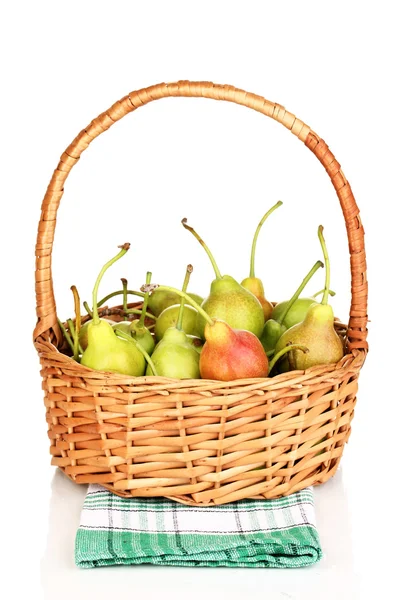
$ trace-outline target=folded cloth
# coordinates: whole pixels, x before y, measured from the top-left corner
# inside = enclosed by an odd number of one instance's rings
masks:
[[[318,534],[316,530],[312,487],[282,498],[271,500],[243,500],[224,505],[204,507],[187,506],[164,498],[122,498],[97,485],[90,485],[84,503],[75,545],[75,561],[77,566],[84,568],[112,565],[149,563],[155,565],[183,566],[272,567],[278,568],[307,566],[317,562],[322,556]]]

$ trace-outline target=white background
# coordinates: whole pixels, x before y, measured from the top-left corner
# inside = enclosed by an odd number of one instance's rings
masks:
[[[398,480],[397,436],[399,410],[398,349],[398,173],[399,153],[398,34],[393,2],[239,2],[233,1],[87,2],[13,2],[2,6],[0,17],[1,84],[1,188],[2,324],[1,431],[2,545],[6,555],[5,576],[0,583],[3,592],[10,578],[13,598],[22,592],[32,598],[106,598],[131,595],[153,598],[241,598],[253,595],[269,598],[374,598],[384,586],[394,584],[397,560],[398,504],[393,492]],[[353,432],[337,476],[315,491],[324,560],[312,568],[295,571],[249,570],[201,570],[142,567],[79,571],[73,564],[73,545],[85,488],[74,485],[50,466],[38,360],[31,340],[35,323],[34,247],[42,197],[60,155],[82,128],[127,92],[156,83],[180,79],[205,80],[235,85],[284,105],[327,141],[352,185],[365,227],[369,282],[370,354],[362,371]],[[349,263],[344,224],[337,199],[325,171],[312,154],[286,129],[259,114],[236,105],[193,99],[172,99],[155,102],[126,117],[94,142],[70,175],[59,211],[53,256],[54,285],[59,317],[72,317],[71,283],[77,285],[83,299],[89,298],[95,275],[121,242],[131,241],[131,252],[105,276],[102,291],[118,287],[120,276],[127,276],[131,288],[143,284],[146,270],[152,270],[154,281],[181,285],[187,262],[195,266],[190,289],[205,295],[213,273],[203,251],[179,223],[185,215],[211,246],[221,270],[241,279],[247,275],[252,232],[264,212],[280,198],[285,203],[266,223],[259,240],[256,268],[271,300],[287,298],[320,254],[316,232],[322,222],[331,257],[335,313],[346,321],[349,307]],[[308,288],[309,294],[322,287],[322,271]]]

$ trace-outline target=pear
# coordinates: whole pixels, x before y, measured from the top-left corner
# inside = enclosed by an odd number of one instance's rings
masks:
[[[164,309],[157,319],[154,331],[157,341],[160,341],[163,337],[167,329],[176,325],[178,321],[180,310],[180,304],[175,304]],[[182,326],[184,332],[191,335],[196,335],[197,331],[197,311],[191,306],[184,305],[183,311]]]
[[[151,357],[157,372],[159,376],[169,377],[176,379],[195,379],[200,377],[199,364],[200,355],[194,346],[189,341],[186,334],[183,330],[179,330],[175,327],[170,327],[165,333],[162,339],[157,345]],[[149,364],[146,370],[146,375],[153,375],[153,370]]]
[[[128,292],[127,287],[127,281],[124,277],[121,280],[123,287],[122,291],[110,294],[97,303],[97,309],[105,302],[112,297],[119,293],[123,293],[123,308],[126,314],[127,308],[127,296]],[[124,321],[116,322],[112,320],[108,319],[102,319],[111,324],[114,330],[118,327],[119,329],[129,333],[130,321]],[[87,332],[89,321],[87,321],[83,327],[79,339],[82,348],[84,351],[87,347],[87,342],[88,336]],[[93,312],[89,308],[86,301],[84,305],[92,316]],[[135,292],[136,294],[144,296],[141,292]]]
[[[206,341],[200,355],[200,373],[202,378],[223,381],[229,381],[238,379],[268,377],[268,359],[258,338],[252,333],[248,331],[233,329],[225,321],[213,319],[212,323],[206,322],[204,334]]]
[[[86,350],[88,343],[88,329],[89,325],[92,321],[92,319],[91,319],[87,321],[81,326],[79,333],[79,343],[82,349],[82,350]],[[100,320],[104,321],[108,323],[112,326],[116,323],[110,319],[102,318]]]
[[[93,289],[93,320],[89,322],[87,331],[88,339],[87,349],[82,353],[81,364],[92,369],[118,373],[131,376],[139,376],[144,374],[145,366],[145,358],[136,345],[131,343],[116,336],[113,327],[105,321],[100,319],[98,314],[97,297],[98,289],[102,278],[107,269],[127,252],[129,248],[129,244],[124,244],[118,254],[104,265],[98,276]]]
[[[94,319],[90,324],[88,330],[88,345],[82,356],[81,364],[96,370],[118,373],[133,376],[140,376],[144,374],[145,368],[145,359],[138,349],[127,341],[119,338],[115,334],[111,325],[100,319],[97,324]]]
[[[184,297],[181,300],[179,316],[176,325],[168,328],[165,332],[161,340],[157,345],[153,353],[151,358],[158,375],[176,379],[195,379],[200,377],[199,364],[200,355],[182,328],[183,316],[185,306],[184,301]],[[183,287],[183,292],[185,294],[193,267],[188,264]],[[149,363],[146,372],[147,375],[152,375],[155,371]]]
[[[324,266],[321,261],[317,261],[313,266],[293,295],[291,299],[285,303],[284,310],[280,311],[275,317],[272,316],[265,324],[263,332],[260,339],[266,352],[268,353],[274,350],[279,339],[287,328],[285,324],[285,319],[295,302],[297,302],[300,294],[314,274],[319,268]]]
[[[255,277],[255,253],[258,236],[262,226],[266,220],[278,207],[282,205],[282,201],[278,201],[272,208],[268,210],[259,223],[253,238],[250,262],[250,272],[249,277],[246,277],[241,283],[242,286],[254,294],[260,302],[264,313],[264,320],[267,321],[271,316],[273,309],[273,305],[265,297],[264,287],[261,279]]]
[[[308,353],[299,353],[296,349],[291,353],[290,362],[287,358],[282,360],[280,367],[280,371],[295,370],[304,370],[316,365],[337,363],[343,356],[343,345],[333,326],[334,320],[334,315],[331,305],[325,304],[314,303],[309,309],[304,320],[300,323],[287,330],[280,338],[276,346],[277,352],[289,344],[295,344],[300,343],[308,348]]]
[[[168,307],[173,305],[180,304],[180,297],[176,294],[172,292],[164,292],[157,289],[152,294],[149,299],[148,307],[152,314],[157,317]],[[203,297],[193,293],[188,294],[199,304],[203,301]]]
[[[264,313],[260,301],[249,291],[242,286],[232,277],[228,275],[222,276],[219,270],[214,258],[206,244],[195,231],[193,228],[187,225],[187,220],[183,218],[182,223],[185,228],[193,234],[203,247],[207,253],[214,269],[216,277],[211,284],[209,296],[205,299],[201,305],[202,309],[211,317],[217,318],[226,322],[234,329],[242,329],[254,333],[257,337],[261,336],[264,325]],[[204,338],[204,330],[206,321],[200,312],[197,317],[197,334]]]
[[[313,297],[307,297],[297,298],[290,308],[288,308],[289,301],[283,301],[275,305],[272,312],[271,318],[275,320],[280,320],[283,326],[287,329],[304,320],[305,317],[310,306],[316,302],[316,297],[325,290],[322,290],[316,293]],[[329,293],[331,296],[335,296],[335,292],[330,290]]]
[[[304,370],[316,365],[337,363],[344,355],[343,345],[341,340],[334,328],[334,315],[332,307],[327,302],[329,293],[330,273],[330,264],[323,233],[323,227],[319,225],[318,235],[324,254],[326,269],[324,294],[321,303],[313,303],[309,308],[303,321],[293,326],[283,333],[276,346],[277,353],[289,344],[301,344],[308,348],[308,353],[300,353],[295,349],[279,362],[280,371],[295,370]]]

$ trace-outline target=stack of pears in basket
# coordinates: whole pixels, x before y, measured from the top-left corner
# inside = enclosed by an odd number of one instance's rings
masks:
[[[324,262],[317,260],[289,300],[274,304],[266,298],[263,283],[255,274],[255,260],[257,239],[264,223],[273,212],[283,204],[279,201],[262,217],[255,231],[251,251],[249,276],[240,282],[230,275],[222,275],[210,250],[198,233],[182,218],[182,224],[202,245],[210,260],[215,275],[206,298],[188,291],[193,265],[187,265],[182,289],[151,283],[152,273],[148,272],[140,291],[128,289],[128,279],[122,278],[122,289],[110,293],[102,299],[98,300],[98,291],[105,272],[128,252],[130,245],[126,243],[119,247],[119,252],[102,267],[93,287],[91,309],[87,302],[82,303],[87,313],[82,319],[80,296],[75,286],[71,287],[74,300],[75,318],[59,323],[65,339],[63,349],[82,365],[91,369],[134,377],[163,377],[175,379],[202,379],[222,381],[272,377],[293,370],[305,370],[313,366],[337,363],[344,356],[344,339],[328,300],[335,293],[330,290],[330,262],[321,224],[317,230]],[[325,266],[325,284],[323,290],[311,297],[301,297],[302,292],[315,273]],[[105,302],[118,295],[122,295],[122,305],[113,309],[108,309]],[[128,304],[130,295],[141,297],[141,303]]]

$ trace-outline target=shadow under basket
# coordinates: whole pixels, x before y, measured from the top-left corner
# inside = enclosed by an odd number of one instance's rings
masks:
[[[77,483],[99,483],[120,496],[165,497],[191,505],[222,504],[246,498],[276,498],[328,480],[336,471],[351,430],[360,370],[367,354],[367,285],[363,227],[350,186],[328,146],[305,124],[278,104],[231,86],[202,82],[183,81],[170,84],[163,83],[128,94],[91,122],[75,139],[63,154],[50,182],[43,201],[36,248],[36,289],[38,321],[34,333],[34,342],[40,358],[52,463]],[[64,340],[58,325],[51,273],[51,258],[57,211],[69,172],[92,140],[125,115],[154,100],[180,96],[207,98],[234,102],[255,110],[283,124],[311,150],[326,169],[340,201],[348,234],[351,274],[351,306],[348,326],[335,323],[345,345],[345,356],[339,363],[314,367],[305,371],[293,371],[270,378],[237,380],[228,382],[201,380],[176,380],[160,377],[131,377],[91,370],[76,362],[63,351]]]

